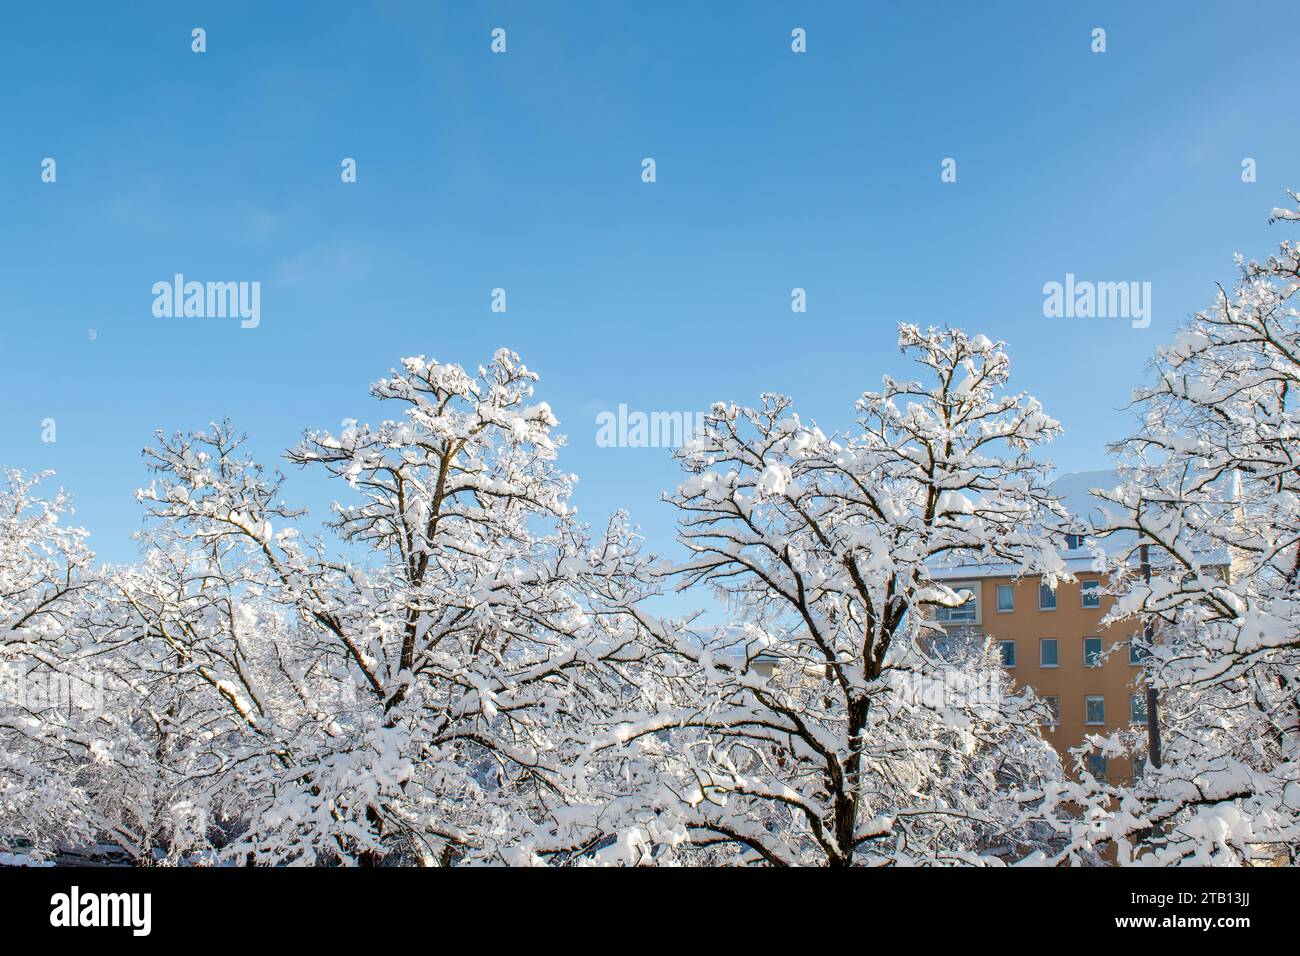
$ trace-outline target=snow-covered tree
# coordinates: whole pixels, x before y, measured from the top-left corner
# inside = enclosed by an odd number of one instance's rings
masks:
[[[84,841],[94,834],[85,778],[86,768],[94,763],[94,739],[85,730],[85,722],[99,707],[102,681],[85,655],[78,654],[73,633],[84,609],[83,593],[91,584],[91,553],[85,544],[86,531],[63,525],[71,510],[67,496],[61,491],[48,498],[40,496],[39,484],[48,474],[29,476],[6,469],[0,493],[0,835],[25,841],[37,856],[46,855],[65,842]]]
[[[715,404],[702,433],[679,453],[688,477],[669,500],[680,510],[681,539],[693,557],[675,571],[681,588],[702,585],[716,588],[736,614],[731,627],[657,620],[643,594],[628,594],[624,603],[646,633],[645,662],[636,669],[637,704],[593,744],[593,753],[634,784],[610,802],[637,824],[620,829],[623,862],[668,859],[834,865],[916,862],[970,863],[995,861],[995,850],[1023,857],[1044,833],[1035,808],[1060,775],[1059,761],[1037,731],[1047,714],[1029,695],[1015,695],[983,643],[959,661],[944,652],[935,610],[960,605],[966,597],[943,582],[941,572],[968,562],[999,562],[1052,579],[1068,577],[1048,531],[1064,515],[1044,484],[1045,466],[1029,455],[1061,430],[1032,397],[1006,391],[1011,365],[1002,345],[981,336],[902,325],[898,345],[922,370],[921,381],[884,380],[882,391],[865,393],[857,403],[857,428],[843,437],[830,436],[796,416],[787,397],[766,394],[759,409]],[[663,575],[649,559],[631,577],[652,581]]]
[[[504,858],[516,844],[557,852],[553,809],[571,800],[569,771],[590,709],[603,707],[608,689],[586,676],[604,661],[618,657],[629,632],[588,611],[579,581],[601,565],[604,544],[591,542],[566,505],[573,478],[556,470],[555,420],[547,405],[530,403],[535,375],[504,349],[477,375],[418,356],[372,387],[373,397],[401,408],[401,417],[376,426],[352,424],[337,435],[310,431],[288,457],[293,464],[324,470],[348,490],[329,524],[339,543],[304,542],[294,523],[301,515],[280,502],[281,476],[268,474],[239,451],[240,440],[229,426],[163,440],[147,453],[158,479],[140,494],[155,522],[156,571],[129,599],[160,650],[202,691],[216,723],[202,765],[239,768],[242,789],[255,796],[234,851],[260,862],[313,862],[322,857],[370,865],[392,854],[425,862]]]
[[[268,789],[265,779],[272,767],[283,770],[304,740],[314,744],[316,729],[302,696],[314,692],[325,698],[336,688],[309,662],[295,670],[304,651],[289,619],[277,606],[264,600],[226,548],[215,542],[189,550],[179,545],[164,526],[148,537],[152,545],[139,564],[105,570],[90,632],[116,693],[105,721],[106,740],[116,747],[112,799],[101,806],[101,829],[137,862],[178,862],[225,847],[259,809]]]
[[[0,495],[4,515],[0,533],[0,558],[4,571],[3,615],[6,628],[2,660],[5,696],[0,708],[0,835],[23,841],[31,857],[47,857],[64,848],[107,841],[138,863],[181,858],[185,852],[210,845],[204,812],[217,802],[203,773],[189,757],[197,742],[212,737],[212,712],[190,698],[174,653],[159,659],[148,631],[121,614],[126,581],[156,579],[156,555],[141,568],[91,570],[84,530],[61,526],[70,509],[63,492],[47,500],[35,495],[39,479],[8,473],[8,492]],[[193,727],[183,726],[190,713],[197,715]],[[176,596],[169,592],[160,601],[172,604]]]
[[[1115,568],[1120,596],[1109,619],[1155,630],[1146,677],[1161,693],[1162,762],[1130,787],[1112,787],[1089,780],[1075,798],[1094,804],[1092,819],[1103,824],[1078,828],[1075,845],[1114,841],[1126,861],[1139,841],[1138,862],[1168,865],[1300,859],[1300,521],[1300,244],[1288,239],[1264,262],[1237,260],[1242,273],[1231,293],[1221,287],[1212,308],[1197,315],[1154,360],[1154,383],[1134,393],[1141,429],[1118,447],[1127,477],[1121,486],[1096,492],[1110,502],[1106,532],[1126,534],[1133,544]],[[1274,221],[1300,222],[1300,212],[1277,209]],[[1141,569],[1141,548],[1149,558],[1150,582]],[[1100,747],[1123,748],[1123,741],[1103,741]],[[1145,757],[1144,739],[1134,748]]]

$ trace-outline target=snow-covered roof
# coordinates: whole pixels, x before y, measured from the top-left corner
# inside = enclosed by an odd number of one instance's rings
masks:
[[[1094,570],[1095,558],[1093,548],[1099,546],[1108,554],[1123,550],[1133,537],[1127,534],[1127,542],[1115,534],[1103,540],[1088,539],[1088,530],[1103,522],[1102,502],[1090,493],[1092,489],[1113,487],[1119,483],[1119,474],[1111,469],[1066,473],[1051,483],[1050,490],[1078,521],[1078,533],[1084,536],[1083,547],[1071,549],[1065,547],[1066,541],[1061,542],[1060,554],[1068,571],[1074,574]],[[935,566],[931,573],[932,579],[943,580],[1017,576],[1019,567],[1006,563],[973,563],[957,566]]]
[[[1050,490],[1080,522],[1085,530],[1103,522],[1102,501],[1090,493],[1094,489],[1101,488],[1110,489],[1120,484],[1120,477],[1115,470],[1096,470],[1070,473],[1061,476],[1051,483]]]
[[[986,564],[972,563],[963,565],[936,567],[931,570],[930,577],[934,580],[962,580],[1001,577],[1017,577],[1020,573],[1020,567],[1009,563],[992,563]],[[1087,549],[1070,552],[1062,548],[1061,554],[1067,570],[1072,574],[1084,573],[1095,570],[1093,553]]]
[[[1116,470],[1092,470],[1064,474],[1050,484],[1051,492],[1077,520],[1077,532],[1083,536],[1082,547],[1069,549],[1061,542],[1060,554],[1068,571],[1075,574],[1098,570],[1095,549],[1100,548],[1107,557],[1125,556],[1133,547],[1137,537],[1131,532],[1115,532],[1103,538],[1091,538],[1090,530],[1103,524],[1106,518],[1103,508],[1109,505],[1091,493],[1093,489],[1111,489],[1122,483]],[[1019,570],[1015,565],[1004,563],[972,563],[967,565],[935,567],[930,575],[936,580],[953,580],[1016,576]],[[1228,556],[1223,553],[1213,552],[1202,555],[1202,563],[1207,566],[1228,564]],[[1159,564],[1159,558],[1153,555],[1153,564]],[[1136,563],[1136,557],[1129,557],[1131,562]]]

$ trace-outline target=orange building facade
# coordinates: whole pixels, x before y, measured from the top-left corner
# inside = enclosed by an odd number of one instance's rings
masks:
[[[998,642],[1003,662],[1018,687],[1027,686],[1050,704],[1056,719],[1042,729],[1044,737],[1057,749],[1068,772],[1076,765],[1068,750],[1083,744],[1086,734],[1108,734],[1127,728],[1146,732],[1146,694],[1139,646],[1130,646],[1131,623],[1103,627],[1101,622],[1115,599],[1105,594],[1102,575],[1074,569],[1076,581],[1059,583],[1054,591],[1042,586],[1037,575],[1022,578],[986,572],[967,579],[945,574],[944,583],[957,590],[968,590],[975,598],[959,608],[944,610],[939,619],[949,633],[963,632],[990,636]],[[1090,757],[1088,767],[1094,775],[1117,783],[1131,781],[1134,769],[1129,759]]]

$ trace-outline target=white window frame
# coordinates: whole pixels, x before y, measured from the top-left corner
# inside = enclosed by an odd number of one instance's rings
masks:
[[[1044,695],[1043,700],[1048,703],[1049,716],[1047,726],[1053,730],[1059,727],[1061,720],[1060,699],[1059,695]],[[1055,701],[1055,708],[1051,707],[1050,701]]]
[[[1002,614],[1013,613],[1015,609],[1015,590],[1014,585],[1008,584],[999,584],[995,586],[995,611]],[[1000,597],[1004,588],[1011,594],[1011,606],[1005,609],[1001,607]]]
[[[1087,755],[1085,763],[1085,768],[1094,778],[1100,782],[1108,782],[1108,764],[1105,754],[1092,753]],[[1100,763],[1100,773],[1098,774],[1093,768],[1094,763]]]
[[[1144,691],[1141,693],[1135,693],[1130,695],[1130,724],[1147,725],[1150,719],[1146,713],[1147,706],[1146,701],[1146,695]],[[1138,719],[1135,712],[1135,706],[1140,702],[1143,713],[1143,717]]]
[[[1039,583],[1038,604],[1038,610],[1043,611],[1055,611],[1059,603],[1055,589],[1050,589],[1040,581]],[[1043,597],[1045,592],[1051,594],[1052,598],[1052,603],[1050,607],[1043,606]]]
[[[1085,708],[1084,719],[1085,726],[1105,726],[1106,722],[1105,717],[1105,695],[1086,695],[1084,699]],[[1089,720],[1089,704],[1094,701],[1099,701],[1101,708],[1101,720],[1097,721]]]
[[[1000,660],[1003,666],[1009,669],[1015,669],[1017,662],[1017,656],[1016,641],[1013,639],[1000,639],[998,642],[999,648]],[[1002,651],[1006,645],[1010,645],[1011,651],[1011,662],[1006,664],[1005,655]]]
[[[1103,666],[1105,649],[1101,637],[1083,637],[1083,655],[1082,659],[1085,667],[1093,669],[1099,668]],[[1097,641],[1097,656],[1095,664],[1089,661],[1089,654],[1088,647],[1090,641]]]
[[[1127,642],[1128,652],[1128,661],[1130,665],[1139,667],[1144,666],[1144,659],[1134,659],[1134,651],[1140,649],[1134,644],[1132,638]]]
[[[1100,609],[1101,605],[1101,582],[1099,581],[1084,581],[1080,583],[1081,605],[1082,609]],[[1096,604],[1087,604],[1087,598],[1090,592],[1095,594]]]
[[[936,607],[935,616],[939,624],[946,626],[965,626],[980,625],[982,618],[982,605],[980,581],[972,582],[946,582],[948,587],[955,592],[966,590],[971,592],[972,596],[971,601],[956,608]],[[970,618],[946,619],[942,616],[945,612],[949,613],[966,608],[967,604],[974,604],[974,616]]]
[[[1040,638],[1040,661],[1039,666],[1043,668],[1059,668],[1060,654],[1059,639],[1053,638]],[[1043,646],[1050,641],[1055,645],[1056,653],[1056,662],[1049,664],[1044,662],[1043,655]]]

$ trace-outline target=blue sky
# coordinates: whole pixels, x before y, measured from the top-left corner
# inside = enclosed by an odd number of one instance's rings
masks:
[[[953,324],[1009,341],[1017,386],[1036,394],[1067,429],[1050,454],[1063,471],[1105,467],[1104,445],[1129,427],[1122,407],[1153,349],[1232,276],[1232,252],[1266,255],[1283,235],[1265,217],[1300,180],[1300,127],[1292,119],[1277,41],[1300,27],[1300,6],[1261,3],[1247,17],[1225,3],[756,3],[259,3],[215,2],[6,7],[0,40],[4,124],[0,144],[0,402],[0,463],[57,470],[103,558],[129,560],[140,515],[131,492],[148,479],[138,453],[153,434],[231,416],[268,462],[307,428],[382,417],[365,388],[408,353],[474,365],[505,344],[534,368],[570,442],[561,463],[581,476],[578,505],[589,521],[626,506],[659,548],[670,544],[672,511],[657,498],[678,476],[665,450],[596,448],[595,415],[609,408],[684,411],[780,389],[828,430],[850,423],[853,399],[887,373],[906,374],[895,346],[895,323]],[[261,327],[247,331],[227,319],[155,319],[150,287],[179,271],[194,279],[261,281]],[[1153,324],[1141,331],[1120,320],[1044,319],[1042,285],[1070,273],[1095,280],[1152,282]],[[320,510],[332,491],[292,471],[288,497]],[[508,53],[489,52],[491,28],[507,29]],[[790,289],[807,289],[808,313],[790,313]],[[341,158],[357,159],[358,183],[340,182]],[[191,53],[190,30],[205,27],[209,52]],[[507,289],[508,313],[489,311],[492,288]],[[808,53],[791,53],[790,30],[807,29]],[[958,159],[958,182],[940,182],[942,158]],[[1090,30],[1107,29],[1107,53],[1090,52]],[[41,419],[56,418],[58,442],[41,443]],[[57,159],[57,183],[40,182],[40,161]],[[1242,158],[1257,160],[1258,182],[1241,182]],[[657,183],[640,180],[644,156],[657,160]]]

